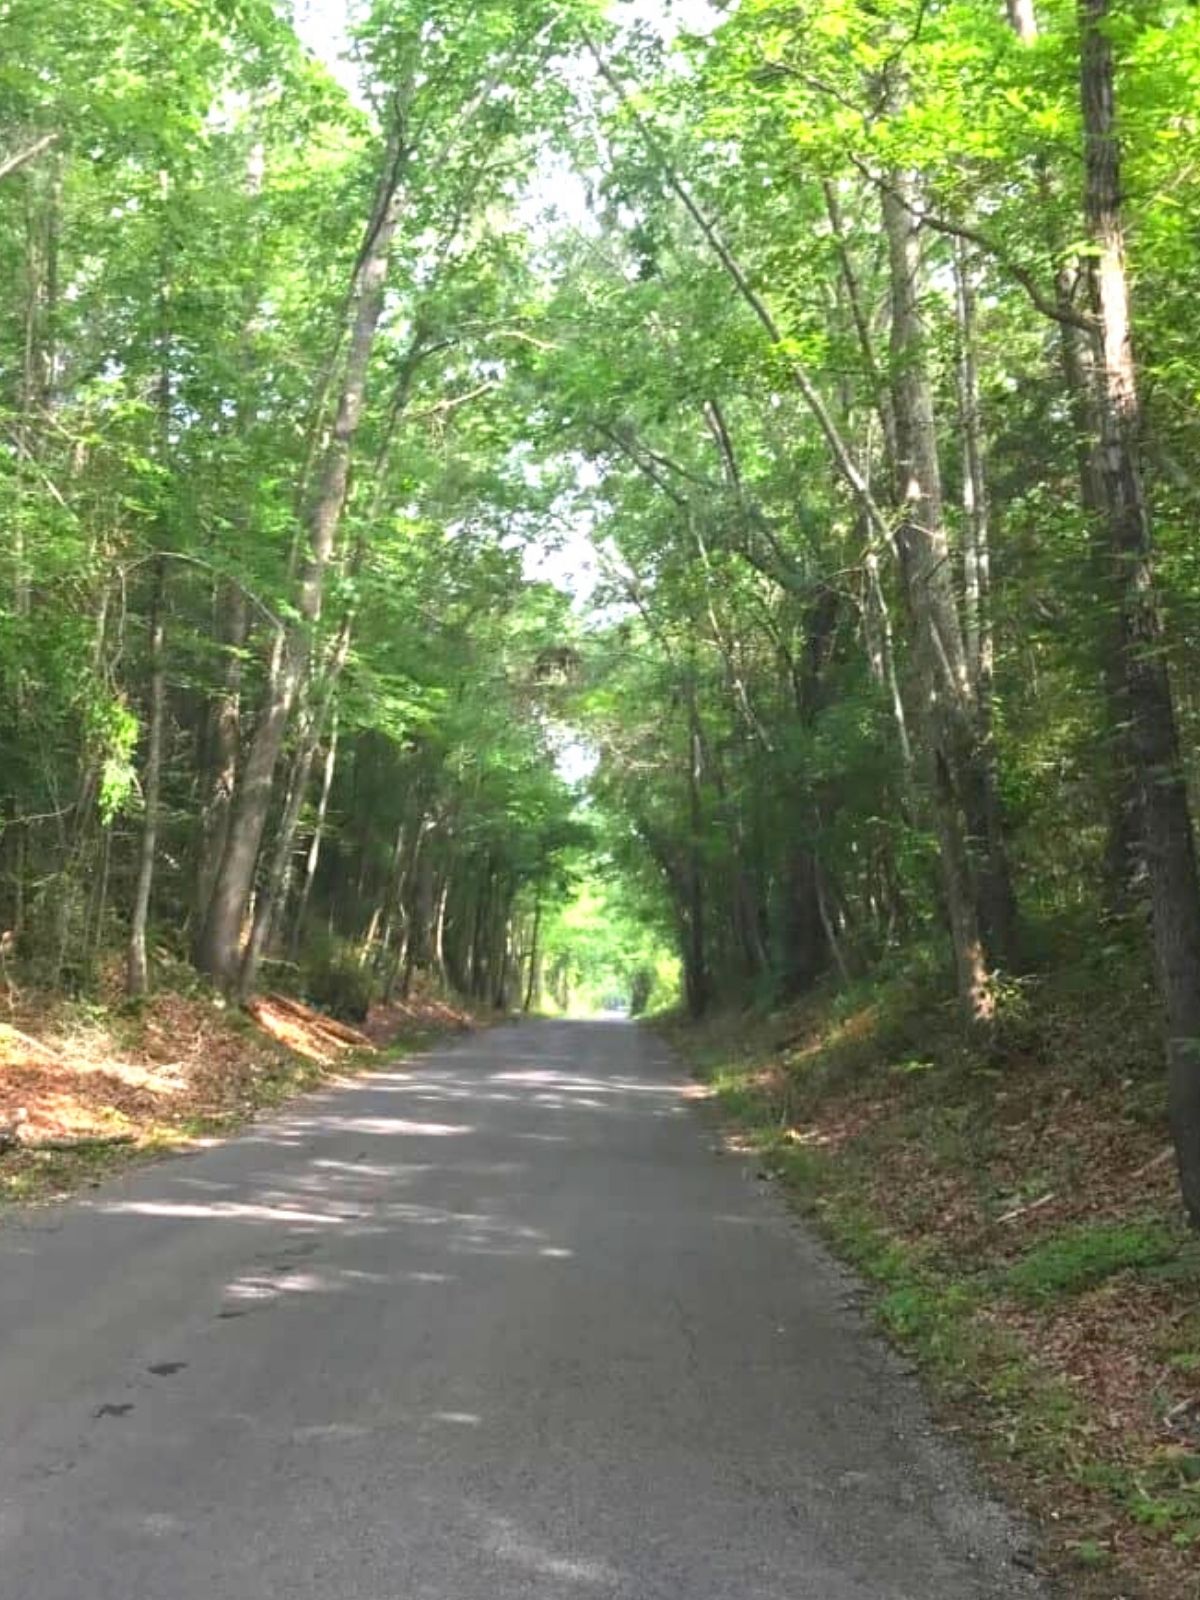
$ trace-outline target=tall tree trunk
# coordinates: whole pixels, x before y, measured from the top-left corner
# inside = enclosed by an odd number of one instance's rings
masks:
[[[1036,37],[1038,32],[1034,0],[1006,0],[1008,17],[1011,25],[1023,42],[1032,42]]]
[[[957,239],[954,264],[959,345],[958,382],[964,460],[963,481],[964,544],[963,557],[963,637],[975,719],[975,744],[966,788],[968,825],[977,844],[980,899],[987,937],[995,960],[1011,964],[1016,954],[1016,910],[1007,854],[1007,832],[1000,799],[1000,772],[995,736],[993,695],[994,643],[990,596],[991,580],[989,501],[978,369],[975,291],[967,246]]]
[[[1131,743],[1126,674],[1122,664],[1123,646],[1119,576],[1112,561],[1100,443],[1102,431],[1101,370],[1094,342],[1076,326],[1060,325],[1060,357],[1075,439],[1081,506],[1089,529],[1094,578],[1100,604],[1099,638],[1108,763],[1107,836],[1105,855],[1105,903],[1110,912],[1123,916],[1132,909],[1140,846],[1140,798]],[[1069,305],[1071,295],[1066,268],[1059,274],[1059,300]]]
[[[1139,795],[1129,734],[1130,721],[1123,670],[1119,597],[1105,524],[1105,491],[1100,459],[1101,414],[1099,353],[1089,335],[1071,320],[1076,282],[1075,268],[1063,261],[1064,241],[1052,226],[1048,240],[1049,254],[1058,264],[1055,276],[1055,302],[1061,314],[1057,326],[1060,359],[1074,436],[1081,505],[1090,533],[1103,615],[1117,620],[1101,629],[1101,661],[1111,774],[1108,797],[1108,825],[1105,861],[1106,901],[1109,910],[1120,916],[1130,911],[1139,846]],[[1034,0],[1007,0],[1010,25],[1025,45],[1037,41],[1039,28]],[[1043,164],[1039,170],[1039,191],[1047,217],[1054,213],[1050,172]]]
[[[993,1011],[990,960],[1005,958],[1011,942],[1011,889],[1000,839],[987,836],[989,777],[979,746],[974,700],[950,566],[950,549],[945,524],[932,388],[928,374],[925,334],[920,306],[921,264],[915,198],[909,176],[898,173],[882,194],[882,208],[889,249],[892,320],[892,382],[899,474],[897,499],[901,514],[897,543],[914,630],[929,788],[961,999],[970,1020],[986,1020]],[[976,872],[972,845],[982,857],[982,873]]]
[[[1124,250],[1113,52],[1109,34],[1110,0],[1080,0],[1081,61],[1080,76],[1085,145],[1085,222],[1091,246],[1087,266],[1092,307],[1096,317],[1101,406],[1100,471],[1112,555],[1120,586],[1123,657],[1132,744],[1140,786],[1141,816],[1158,983],[1166,1018],[1170,1117],[1184,1201],[1193,1223],[1200,1227],[1200,882],[1152,566],[1152,531],[1139,460],[1141,417]]]
[[[904,520],[896,537],[906,592],[913,620],[928,779],[960,995],[971,1020],[987,1019],[992,1009],[990,974],[971,879],[968,846],[953,783],[959,763],[954,744],[962,738],[963,712],[969,690],[962,641],[950,583],[948,544],[944,525],[932,395],[925,364],[924,335],[919,306],[919,243],[905,176],[898,176],[881,200],[888,242],[892,293],[892,379],[898,466],[897,498]]]
[[[522,1008],[526,1015],[531,1011],[538,987],[538,970],[541,957],[539,948],[542,914],[542,901],[540,893],[535,904],[535,911],[532,929],[529,957],[529,967]]]
[[[288,873],[295,836],[308,787],[316,742],[306,725],[312,718],[311,711],[300,727],[300,745],[291,764],[288,786],[266,870],[254,896],[254,909],[250,932],[243,951],[238,980],[238,997],[243,1003],[253,994],[261,961],[268,949],[276,923]]]
[[[964,241],[956,239],[954,256],[955,298],[958,341],[957,375],[960,423],[964,459],[962,477],[963,533],[963,625],[968,669],[983,719],[990,723],[990,700],[994,650],[988,602],[990,571],[989,516],[976,344],[976,305],[971,263]]]
[[[244,650],[250,630],[246,590],[233,580],[219,580],[213,588],[214,634],[223,647],[221,688],[209,704],[201,767],[200,826],[197,845],[191,943],[193,961],[200,965],[207,912],[225,851],[241,753],[241,702]],[[245,453],[258,412],[256,356],[260,331],[261,289],[259,273],[248,272],[243,292],[240,347],[238,355],[239,381],[235,428],[237,440]],[[262,212],[259,206],[265,165],[263,145],[257,142],[250,149],[245,178],[245,193],[255,224],[253,236],[255,250],[261,247],[263,233]],[[240,504],[233,514],[239,537],[244,540],[250,535],[248,511]]]
[[[338,681],[349,655],[353,618],[346,614],[323,682],[314,688],[315,704],[310,703],[301,722],[288,791],[271,851],[268,868],[256,898],[252,926],[243,956],[238,982],[239,996],[244,1000],[254,992],[259,963],[269,946],[281,910],[296,840],[296,835],[317,749],[322,742],[334,702]]]
[[[216,628],[225,653],[221,687],[208,712],[196,871],[193,955],[198,959],[207,909],[226,845],[231,807],[236,784],[241,735],[241,688],[243,672],[242,652],[247,639],[248,619],[245,593],[238,583],[221,583],[215,591]]]
[[[390,248],[401,210],[407,149],[396,132],[389,140],[372,212],[354,276],[353,317],[335,420],[307,523],[307,551],[299,583],[296,621],[288,625],[276,649],[277,668],[269,675],[266,697],[237,788],[226,846],[209,906],[199,952],[201,968],[228,987],[236,981],[239,972],[241,934],[272,793],[275,769],[299,688],[305,675],[311,648],[310,633],[320,619],[323,588],[347,494],[352,453],[365,402],[369,361],[383,308]]]
[[[143,780],[144,819],[139,858],[139,866],[130,929],[127,962],[126,985],[128,994],[133,997],[145,996],[148,988],[147,930],[159,830],[163,733],[165,716],[164,608],[165,563],[161,554],[155,561],[154,586],[149,625],[150,698],[146,761]]]
[[[304,871],[299,898],[293,918],[289,949],[294,960],[298,951],[320,857],[337,759],[339,732],[338,713],[335,705],[321,773],[321,786],[311,839],[306,853]]]
[[[495,947],[497,954],[493,969],[497,973],[493,993],[493,1005],[496,1010],[507,1010],[509,1006],[509,978],[512,954],[512,927],[507,909],[500,918]]]
[[[688,760],[689,836],[687,852],[685,918],[687,934],[684,955],[686,998],[690,1015],[697,1019],[706,1011],[710,999],[710,986],[707,963],[704,871],[701,856],[703,825],[701,788],[703,752],[696,693],[694,658],[688,674]]]
[[[433,939],[433,956],[436,971],[442,987],[447,986],[449,979],[446,952],[446,936],[447,914],[450,891],[450,878],[448,872],[443,880],[438,898]]]
[[[127,991],[132,997],[144,996],[148,987],[146,937],[158,842],[165,693],[164,631],[165,559],[161,552],[169,536],[170,514],[164,504],[157,529],[161,549],[155,560],[149,627],[149,661],[150,707],[147,756],[143,785],[144,819],[127,959]],[[164,170],[159,173],[160,193],[163,209],[159,296],[157,410],[159,467],[166,478],[170,469],[170,427],[172,398],[170,297],[171,293],[170,220],[168,209],[171,194],[169,174]]]
[[[486,993],[486,966],[487,962],[486,943],[490,914],[492,879],[491,863],[489,858],[485,864],[484,874],[475,894],[472,927],[466,971],[470,994],[481,999]]]

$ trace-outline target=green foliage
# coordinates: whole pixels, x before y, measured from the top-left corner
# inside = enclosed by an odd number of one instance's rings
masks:
[[[133,760],[139,732],[137,719],[123,702],[111,701],[106,704],[94,703],[89,708],[87,733],[93,757],[99,767],[97,805],[102,823],[108,826],[125,807],[134,789],[136,776]]]
[[[1170,1261],[1179,1253],[1179,1238],[1159,1222],[1139,1223],[1090,1223],[1059,1233],[1026,1253],[1005,1275],[1006,1286],[1019,1297],[1034,1302],[1085,1292],[1120,1272],[1144,1270]]]
[[[328,939],[311,942],[299,978],[300,989],[306,999],[336,1018],[354,1024],[365,1021],[376,992],[376,977],[359,952],[336,940]]]
[[[638,899],[624,879],[614,875],[611,863],[584,862],[574,877],[572,893],[545,918],[542,931],[543,1004],[582,1014],[619,1009],[638,1016],[670,1007],[678,998],[678,962],[654,917],[654,909]]]

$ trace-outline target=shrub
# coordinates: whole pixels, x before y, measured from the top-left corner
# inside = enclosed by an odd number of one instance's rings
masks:
[[[338,1019],[351,1023],[365,1022],[375,994],[375,978],[372,969],[360,962],[356,953],[347,946],[331,942],[311,951],[302,967],[301,980],[304,995],[312,1003]]]

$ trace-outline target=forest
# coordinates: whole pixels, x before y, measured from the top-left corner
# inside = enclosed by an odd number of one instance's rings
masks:
[[[185,996],[230,1016],[272,993],[351,1023],[418,998],[479,1013],[659,1013],[799,1187],[840,1248],[888,1290],[884,1318],[988,1418],[982,1431],[1045,1490],[1076,1569],[1117,1563],[1179,1562],[1148,1595],[1183,1595],[1200,1527],[1200,1343],[1186,1225],[1200,1225],[1200,902],[1194,822],[1200,772],[1200,7],[1168,0],[313,0],[8,0],[0,32],[0,963],[12,1045],[59,1006],[124,1027]],[[197,1011],[209,1071],[243,1094],[238,1042]],[[997,1337],[1000,1326],[1061,1375],[1053,1402]],[[1046,1437],[1084,1396],[1090,1420]]]
[[[693,1017],[914,969],[971,1034],[1001,1033],[1047,974],[1069,966],[1099,995],[1122,988],[1156,1025],[1185,1208],[1200,1221],[1200,901],[1192,814],[1200,743],[1200,577],[1196,565],[1200,368],[1200,13],[1180,0],[1008,0],[744,0],[736,6],[605,7],[588,0],[369,0],[327,49],[272,0],[78,0],[52,7],[16,0],[4,10],[0,504],[3,517],[0,924],[6,981],[83,994],[115,960],[134,998],[189,968],[235,999],[272,982],[349,1013],[423,982],[507,1008],[571,1004],[571,986],[642,1009],[680,993]]]

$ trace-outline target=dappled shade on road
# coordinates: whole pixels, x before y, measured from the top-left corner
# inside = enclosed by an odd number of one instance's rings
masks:
[[[988,1600],[1022,1593],[1003,1517],[972,1494],[887,1355],[858,1326],[849,1284],[800,1233],[740,1160],[714,1152],[715,1135],[688,1104],[688,1088],[652,1035],[634,1028],[547,1022],[499,1028],[418,1062],[315,1094],[229,1144],[128,1177],[65,1209],[30,1214],[0,1233],[0,1421],[5,1517],[0,1533],[2,1600],[283,1600],[561,1600],[569,1594],[636,1600]]]

